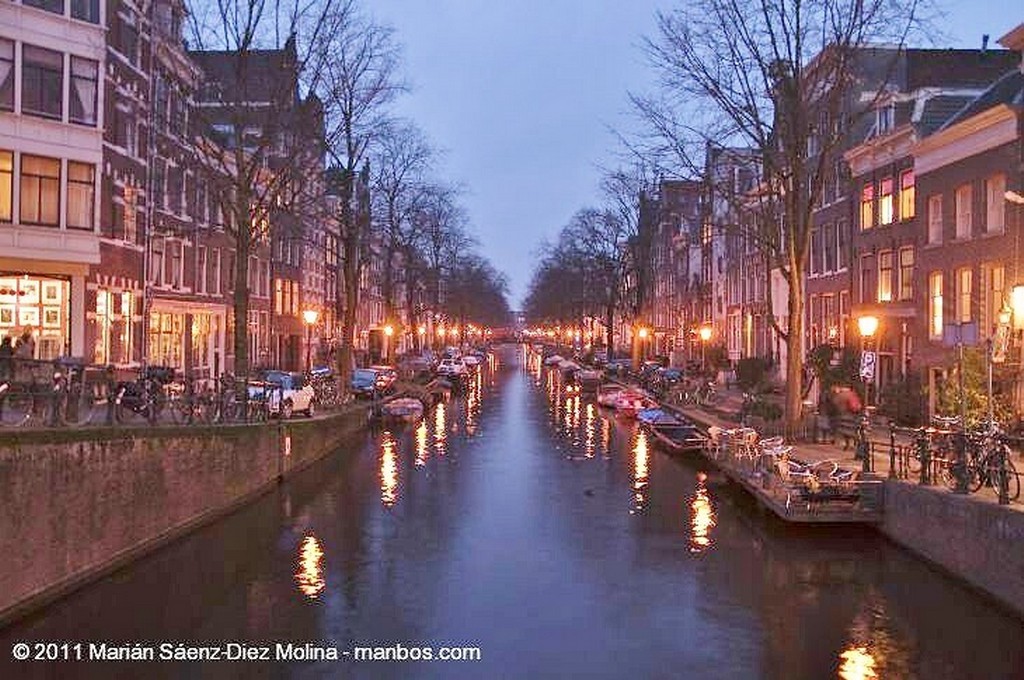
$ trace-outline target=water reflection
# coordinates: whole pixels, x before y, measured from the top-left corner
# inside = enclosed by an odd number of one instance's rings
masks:
[[[465,427],[467,434],[472,435],[476,434],[477,425],[480,409],[480,405],[482,393],[482,383],[483,379],[481,370],[477,370],[472,373],[467,386],[467,390],[465,414]]]
[[[427,424],[425,419],[421,419],[415,431],[416,453],[414,464],[417,468],[425,465],[429,457],[428,435],[429,435]]]
[[[444,402],[440,402],[435,406],[434,419],[434,448],[439,456],[444,456],[447,448],[447,437],[446,406]]]
[[[646,492],[649,474],[649,457],[648,442],[646,432],[637,430],[633,450],[633,502],[630,514],[643,512],[647,502]]]
[[[399,495],[399,472],[397,454],[397,443],[391,431],[384,431],[381,437],[380,480],[381,503],[386,507],[391,507],[397,502]]]
[[[584,443],[585,449],[585,456],[593,459],[595,450],[595,429],[596,409],[593,403],[588,403],[586,406],[585,437]]]
[[[300,591],[311,599],[317,599],[325,588],[326,584],[324,573],[323,559],[324,553],[320,543],[316,537],[312,534],[305,536],[300,546],[298,560],[298,570],[295,574],[295,580]]]
[[[865,680],[879,677],[875,669],[875,660],[866,647],[855,647],[843,651],[840,655],[841,664],[839,670],[839,677],[843,680]]]
[[[691,511],[691,527],[690,552],[696,554],[703,553],[712,546],[711,531],[716,524],[715,512],[705,484],[707,474],[700,472],[697,476],[697,483],[695,495],[690,505]]]

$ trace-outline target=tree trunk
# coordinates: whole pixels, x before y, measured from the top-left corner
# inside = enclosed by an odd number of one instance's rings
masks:
[[[614,356],[614,304],[610,304],[607,308],[606,313],[606,324],[605,328],[606,342],[606,351],[607,359],[610,363]]]
[[[802,388],[804,357],[804,298],[805,286],[802,267],[797,267],[792,270],[788,300],[789,315],[786,370],[786,392],[785,425],[787,434],[791,437],[796,434],[802,411]]]
[[[239,191],[233,211],[236,217],[235,256],[233,302],[234,324],[233,332],[235,389],[237,398],[245,405],[248,397],[247,380],[250,370],[248,317],[250,294],[248,278],[248,265],[252,235],[248,227],[250,223],[248,215],[249,205],[248,196]]]

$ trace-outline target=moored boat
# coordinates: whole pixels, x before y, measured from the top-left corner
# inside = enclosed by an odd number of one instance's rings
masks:
[[[622,385],[614,383],[607,383],[597,387],[597,401],[599,405],[614,408],[616,404],[616,401],[625,389]]]
[[[409,422],[415,422],[422,418],[424,410],[424,404],[418,399],[407,397],[401,397],[387,402],[381,406],[382,416],[387,419]]]

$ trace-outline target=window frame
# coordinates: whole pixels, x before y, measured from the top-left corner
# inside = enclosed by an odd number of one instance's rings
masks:
[[[879,185],[879,207],[878,226],[886,226],[892,224],[895,220],[895,184],[893,176],[887,176],[880,180]]]
[[[96,206],[96,165],[77,161],[68,160],[66,173],[67,177],[67,182],[65,206],[65,224],[68,229],[94,231],[96,226],[95,212]],[[72,223],[72,194],[73,184],[82,192],[87,201],[87,224]],[[72,177],[72,166],[87,169],[89,174],[88,180],[76,179]]]
[[[944,301],[943,297],[944,275],[943,271],[931,271],[928,276],[929,296],[929,319],[928,323],[930,339],[941,339],[943,335],[944,325]]]
[[[64,117],[64,82],[65,76],[64,53],[46,48],[22,42],[21,76],[21,113],[46,119],[62,121]],[[52,88],[54,75],[59,83],[56,104],[56,112],[44,108],[49,99],[46,95],[47,86]],[[59,68],[42,60],[30,61],[29,52],[38,52],[40,56],[49,56],[56,55],[60,61]],[[31,87],[32,83],[38,85],[38,93]],[[34,109],[33,104],[39,104]],[[37,97],[32,97],[33,92]]]
[[[973,213],[972,208],[973,196],[973,192],[971,183],[966,183],[957,187],[954,198],[955,208],[955,236],[956,240],[966,240],[970,239],[973,229]]]
[[[927,242],[930,244],[941,244],[943,241],[943,215],[944,209],[942,193],[929,196],[928,201],[928,215]]]
[[[877,263],[878,278],[876,292],[877,302],[882,303],[893,302],[894,266],[894,250],[882,250],[878,252]]]
[[[999,234],[1004,232],[1006,227],[1006,201],[1004,197],[1006,189],[1006,175],[1002,173],[994,173],[985,178],[984,182],[986,201],[986,225],[985,230],[986,234]]]
[[[908,168],[899,173],[899,220],[904,221],[912,219],[916,216],[916,179],[913,168]]]
[[[20,160],[19,187],[20,191],[19,202],[19,219],[22,224],[49,227],[60,227],[63,210],[63,203],[60,189],[63,175],[63,168],[60,159],[23,153]],[[45,192],[44,183],[54,183],[53,191],[56,198],[56,205],[53,222],[43,221],[43,199]],[[56,164],[57,176],[26,173],[26,160],[35,159]],[[38,182],[38,189],[35,193],[36,199],[36,215],[41,219],[35,220],[26,218],[25,211],[26,199],[33,194],[26,186],[26,178],[36,178]]]

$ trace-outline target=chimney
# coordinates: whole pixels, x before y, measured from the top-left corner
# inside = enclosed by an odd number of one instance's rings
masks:
[[[989,34],[983,34],[981,52],[983,55],[986,54],[989,41]]]

